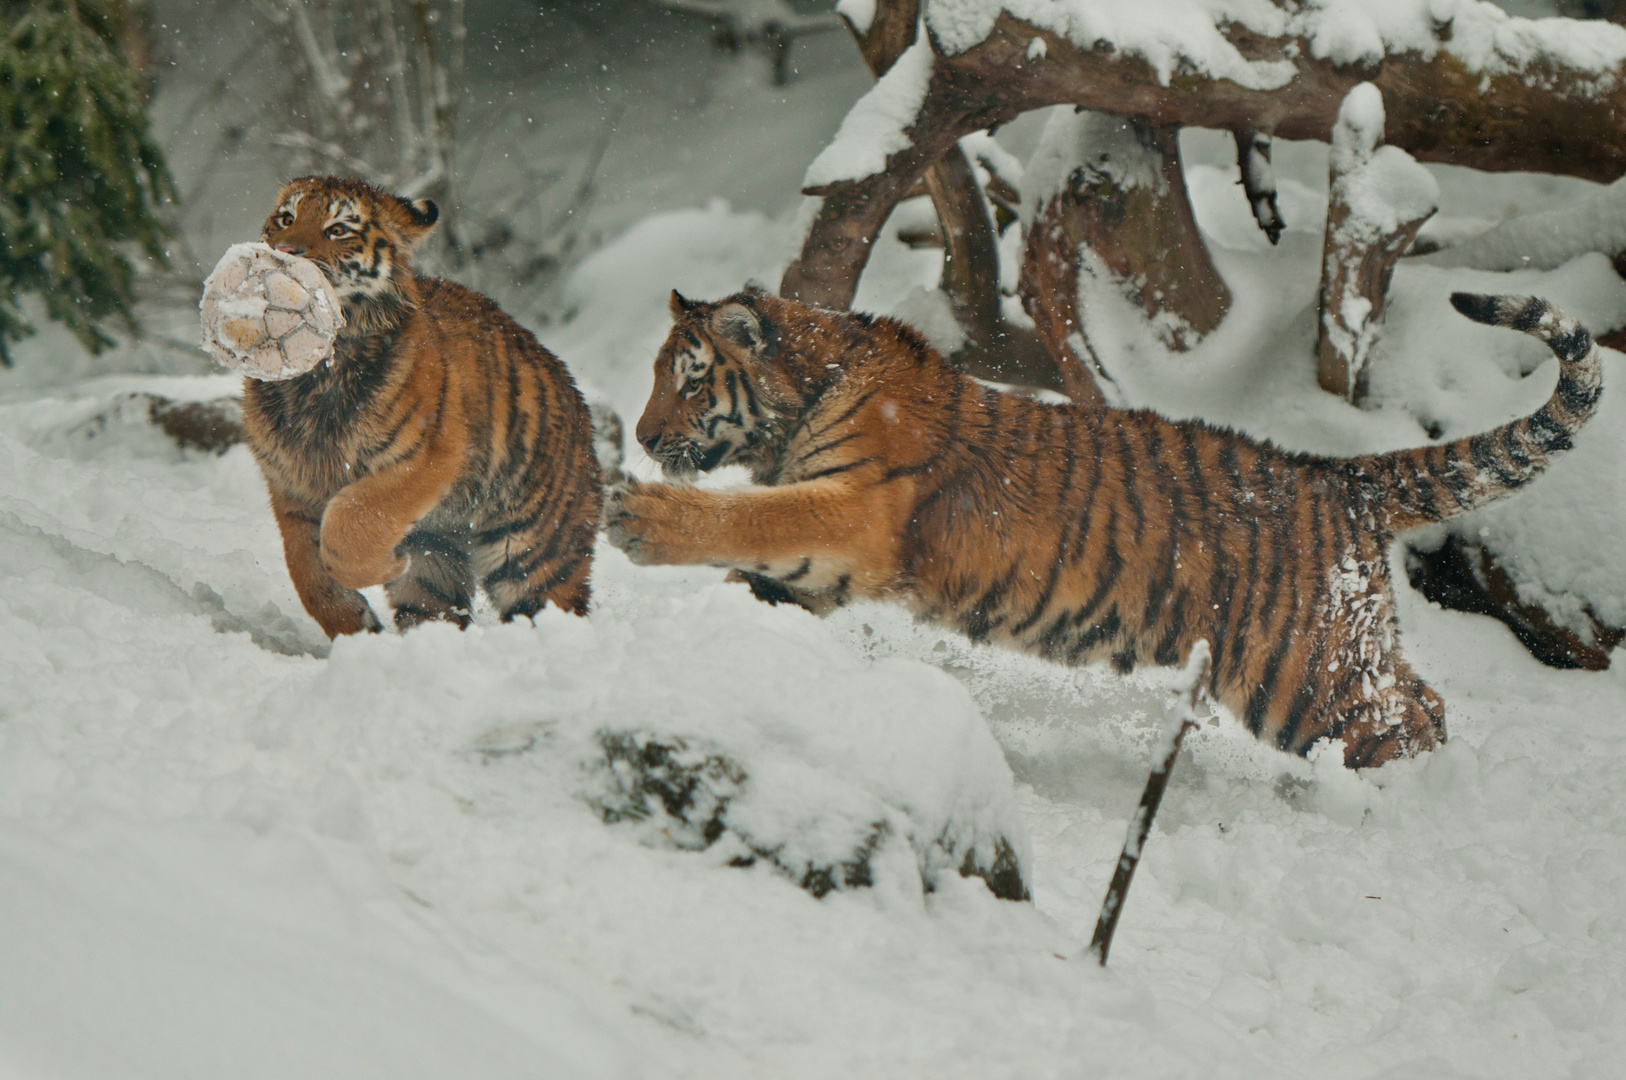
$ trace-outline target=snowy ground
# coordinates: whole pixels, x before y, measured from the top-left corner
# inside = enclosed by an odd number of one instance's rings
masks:
[[[826,619],[758,604],[711,570],[639,569],[601,545],[592,616],[343,640],[329,648],[294,596],[255,466],[241,447],[218,457],[176,451],[121,394],[211,397],[232,386],[187,358],[145,345],[92,363],[49,328],[0,377],[0,965],[0,1077],[544,1076],[1044,1076],[1587,1077],[1617,1075],[1626,1041],[1626,675],[1543,669],[1500,624],[1399,595],[1406,654],[1447,700],[1451,740],[1443,750],[1367,777],[1273,753],[1223,718],[1188,739],[1104,972],[1082,956],[1169,700],[1158,675],[1062,670],[915,626],[895,609],[862,605]],[[1429,422],[1450,438],[1527,410],[1549,393],[1554,366],[1524,339],[1467,325],[1443,303],[1451,288],[1544,293],[1599,327],[1626,325],[1626,290],[1601,256],[1516,275],[1403,266],[1370,411],[1351,410],[1315,389],[1311,352],[1326,150],[1278,147],[1288,234],[1271,250],[1251,224],[1220,137],[1191,132],[1186,144],[1197,208],[1238,305],[1198,354],[1168,357],[1125,326],[1107,358],[1126,394],[1177,415],[1203,415],[1301,447],[1343,453],[1419,443]],[[848,69],[768,94],[752,60],[719,63],[666,134],[652,119],[640,143],[661,177],[603,206],[607,243],[535,308],[556,313],[542,339],[630,421],[642,406],[670,287],[704,298],[779,276],[805,211],[789,193],[864,81]],[[996,901],[979,880],[943,874],[930,896],[894,860],[873,887],[814,898],[768,866],[729,867],[726,849],[679,850],[651,823],[602,823],[589,737],[604,728],[705,737],[773,770],[784,800],[760,804],[758,824],[817,842],[818,821],[761,816],[883,804],[951,816],[957,791],[984,800],[965,812],[1025,834],[1034,903]],[[1604,408],[1572,456],[1512,503],[1475,521],[1508,541],[1528,588],[1608,607],[1626,598],[1620,566],[1626,362],[1610,354]],[[1574,182],[1441,170],[1441,235],[1469,235],[1510,214],[1554,208],[1596,188]],[[732,137],[729,118],[770,132],[781,199],[741,193],[704,155]],[[878,249],[859,306],[889,311],[935,280],[934,258],[887,240]],[[209,250],[253,233],[264,207],[249,197],[214,204]],[[1025,156],[1037,125],[1025,120],[1000,136]],[[649,83],[690,68],[669,57],[645,73]],[[148,319],[189,334],[184,307]]]

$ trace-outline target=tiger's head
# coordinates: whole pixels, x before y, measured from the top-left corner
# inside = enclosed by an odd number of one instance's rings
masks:
[[[357,308],[410,304],[415,297],[412,251],[430,234],[439,216],[436,204],[428,199],[409,201],[357,180],[326,176],[299,177],[283,187],[261,231],[265,242],[277,250],[309,258],[319,266],[346,308],[347,320],[354,325]]]
[[[652,394],[634,432],[638,441],[668,475],[686,477],[727,464],[743,464],[760,474],[770,467],[777,435],[782,434],[785,418],[795,412],[799,396],[782,364],[774,363],[780,352],[780,335],[767,309],[772,299],[753,289],[713,303],[687,300],[674,289],[668,303],[675,324],[655,359]]]

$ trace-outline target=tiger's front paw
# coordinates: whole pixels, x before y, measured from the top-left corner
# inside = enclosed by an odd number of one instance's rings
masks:
[[[381,623],[366,601],[359,593],[348,591],[335,597],[331,603],[318,607],[307,606],[313,616],[329,638],[360,633],[379,633],[383,628]]]
[[[613,486],[605,493],[604,518],[606,536],[610,543],[623,551],[633,563],[641,565],[667,564],[672,562],[670,547],[660,539],[665,527],[663,511],[665,502],[658,493],[666,489],[665,485],[643,483],[629,478],[624,483]]]
[[[410,558],[395,556],[393,552],[368,556],[332,550],[324,542],[321,552],[323,566],[336,582],[348,589],[360,589],[392,582],[403,576],[410,566]]]
[[[387,524],[378,510],[352,497],[355,485],[331,499],[324,511],[319,530],[319,554],[323,568],[342,587],[357,590],[394,581],[407,572],[411,560],[395,553],[401,535],[390,535]]]

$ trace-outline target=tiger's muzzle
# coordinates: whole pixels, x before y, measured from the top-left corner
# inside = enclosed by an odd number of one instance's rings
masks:
[[[708,472],[722,464],[733,449],[733,444],[726,439],[705,447],[692,440],[655,435],[640,440],[651,459],[658,463],[668,477],[688,479],[699,473]]]

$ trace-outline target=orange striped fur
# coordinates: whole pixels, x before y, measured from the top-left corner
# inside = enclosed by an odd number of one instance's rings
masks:
[[[611,540],[638,562],[731,566],[764,599],[792,600],[818,610],[854,597],[896,598],[927,619],[1069,664],[1105,658],[1125,672],[1138,663],[1178,664],[1199,638],[1213,645],[1210,693],[1259,736],[1300,755],[1323,738],[1342,740],[1345,764],[1359,768],[1428,749],[1445,738],[1443,703],[1407,666],[1398,650],[1388,551],[1396,532],[1479,506],[1531,480],[1590,417],[1601,390],[1599,357],[1585,329],[1537,300],[1456,295],[1452,303],[1472,319],[1528,331],[1546,341],[1562,361],[1557,389],[1537,413],[1481,435],[1418,450],[1341,460],[1298,454],[1201,422],[1172,422],[1150,411],[1047,404],[1001,393],[962,375],[909,327],[889,319],[818,309],[750,290],[716,303],[691,303],[673,293],[674,329],[655,361],[655,386],[636,437],[670,473],[682,475],[732,462],[750,467],[758,486],[729,492],[634,482],[612,490],[605,512]]]
[[[439,212],[430,200],[409,202],[360,182],[329,177],[306,177],[285,185],[261,234],[267,243],[315,261],[334,285],[347,319],[330,362],[282,383],[245,379],[244,408],[248,440],[266,480],[291,576],[305,607],[330,636],[381,628],[358,588],[384,583],[399,626],[441,618],[467,625],[476,585],[484,589],[505,620],[532,615],[547,602],[583,615],[602,493],[587,408],[564,365],[489,299],[449,281],[419,275],[412,268],[412,249],[432,230]]]

